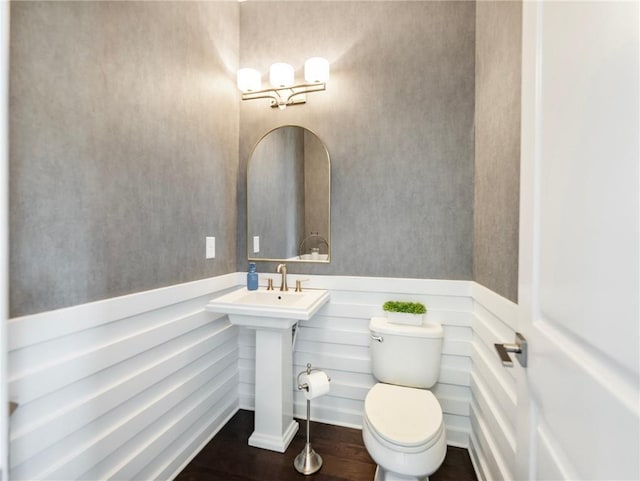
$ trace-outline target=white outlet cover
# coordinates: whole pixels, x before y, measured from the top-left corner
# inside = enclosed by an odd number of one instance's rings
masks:
[[[258,253],[260,250],[260,237],[258,236],[253,236],[253,253]]]
[[[206,250],[205,255],[206,259],[211,259],[215,258],[215,237],[206,237]]]

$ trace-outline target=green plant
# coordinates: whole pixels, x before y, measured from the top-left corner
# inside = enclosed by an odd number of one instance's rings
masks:
[[[383,309],[384,311],[417,314],[424,314],[428,311],[422,303],[416,302],[390,301],[384,302]]]

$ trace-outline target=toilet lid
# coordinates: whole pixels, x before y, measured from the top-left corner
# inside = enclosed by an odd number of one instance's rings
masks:
[[[419,389],[380,383],[378,383],[370,390],[365,399],[365,414],[370,424],[379,436],[390,443],[409,447],[427,444],[439,433],[443,422],[442,410],[436,398],[430,391]]]

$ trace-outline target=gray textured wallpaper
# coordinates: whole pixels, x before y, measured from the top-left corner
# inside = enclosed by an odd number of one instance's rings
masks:
[[[10,155],[11,316],[38,312],[246,269],[246,165],[255,144],[268,131],[283,124],[307,127],[324,141],[331,157],[331,264],[291,264],[289,272],[414,278],[473,279],[510,298],[516,300],[519,125],[519,3],[479,2],[462,1],[310,2],[13,2],[11,6]],[[234,79],[237,66],[254,66],[266,74],[270,64],[279,60],[293,64],[300,79],[305,58],[322,55],[332,63],[328,91],[308,95],[306,105],[281,110],[269,108],[266,100],[240,102]],[[204,239],[216,235],[216,260],[204,260]],[[258,263],[261,272],[274,270],[274,263]]]
[[[244,101],[240,108],[240,171],[238,199],[238,216],[245,215],[244,175],[248,157],[261,135],[277,126],[287,124],[303,125],[317,134],[328,147],[332,167],[332,208],[331,217],[332,257],[330,265],[290,264],[290,272],[418,278],[472,279],[473,203],[475,4],[471,2],[246,2],[240,4],[240,65],[261,69],[265,83],[270,63],[283,60],[295,66],[300,79],[305,58],[322,55],[331,62],[331,77],[327,91],[308,95],[306,105],[289,107],[284,111],[269,108],[267,100]],[[243,220],[238,223],[238,269],[246,269],[246,228]],[[270,272],[275,266],[261,262],[257,269]]]
[[[10,127],[10,156],[11,316],[33,313],[231,272],[236,269],[236,192],[239,100],[235,85],[238,45],[238,4],[229,2],[11,2]],[[216,236],[217,259],[205,261],[205,238],[208,234]]]
[[[522,7],[521,2],[483,1],[477,3],[476,34],[476,104],[474,256],[473,279],[508,299],[517,302],[518,292],[519,186],[520,146],[520,124]]]

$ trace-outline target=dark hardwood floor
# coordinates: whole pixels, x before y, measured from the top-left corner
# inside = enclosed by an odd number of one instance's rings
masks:
[[[310,433],[312,448],[323,457],[323,465],[320,471],[312,475],[306,476],[298,473],[293,466],[294,459],[304,446],[306,434],[306,421],[300,420],[300,429],[285,453],[278,453],[247,446],[247,440],[253,430],[253,411],[240,410],[175,479],[175,481],[291,481],[298,480],[321,481],[372,481],[376,466],[365,449],[360,430],[353,429],[312,422]],[[447,455],[443,464],[437,472],[430,477],[430,481],[477,481],[467,450],[448,446]]]

